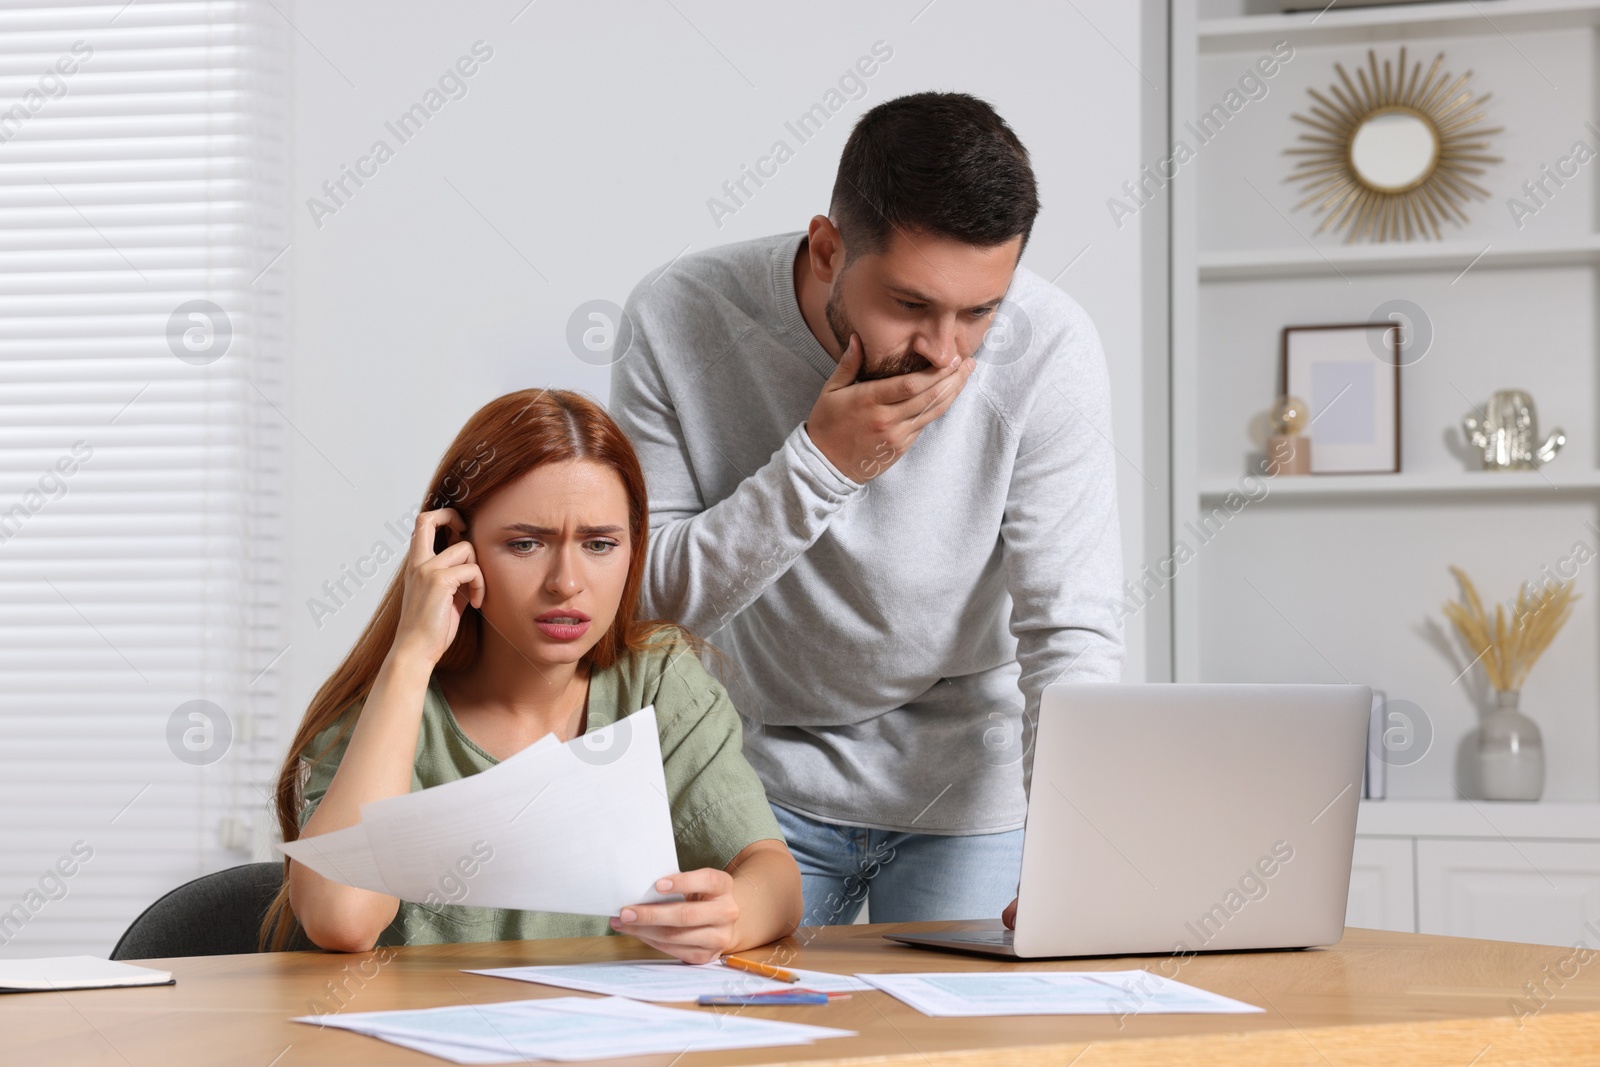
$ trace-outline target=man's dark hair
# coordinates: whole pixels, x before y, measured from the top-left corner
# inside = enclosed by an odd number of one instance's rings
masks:
[[[843,236],[848,259],[885,249],[894,230],[920,230],[983,247],[995,246],[1021,234],[1025,246],[1040,205],[1027,150],[1005,122],[986,102],[964,93],[923,92],[890,100],[871,108],[856,124],[843,150],[832,195],[830,217]]]

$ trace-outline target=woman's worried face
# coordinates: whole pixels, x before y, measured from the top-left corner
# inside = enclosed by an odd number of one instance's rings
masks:
[[[502,487],[474,511],[469,535],[486,588],[481,610],[488,628],[483,640],[505,639],[535,665],[578,662],[611,628],[621,600],[633,548],[629,532],[629,502],[623,480],[607,466],[589,460],[577,459],[541,465]]]

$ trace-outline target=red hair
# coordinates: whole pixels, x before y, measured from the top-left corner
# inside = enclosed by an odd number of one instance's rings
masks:
[[[431,479],[421,511],[453,506],[470,528],[473,511],[504,486],[543,464],[584,459],[608,467],[620,477],[629,500],[630,561],[614,623],[582,660],[593,669],[606,669],[628,652],[643,651],[667,638],[688,636],[669,624],[637,618],[648,536],[648,505],[645,479],[634,449],[623,432],[599,404],[577,393],[560,390],[525,390],[504,395],[486,404],[472,416],[443,455]],[[402,565],[392,578],[372,618],[341,663],[315,694],[288,750],[278,777],[275,806],[283,841],[299,837],[301,762],[311,744],[318,734],[337,722],[350,705],[367,697],[397,634],[405,575]],[[446,674],[470,666],[477,657],[483,622],[479,610],[467,604],[454,639],[435,667]],[[288,862],[285,858],[285,880],[262,925],[261,947],[283,949],[299,928],[288,901]],[[353,719],[339,737],[354,727]]]

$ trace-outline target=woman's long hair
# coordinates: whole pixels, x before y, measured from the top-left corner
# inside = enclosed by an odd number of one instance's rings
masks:
[[[681,632],[665,623],[636,618],[647,548],[648,516],[646,484],[638,459],[627,437],[598,403],[568,390],[529,390],[506,394],[485,405],[471,417],[444,454],[431,479],[421,511],[452,506],[470,526],[473,511],[502,487],[543,464],[582,459],[602,464],[618,473],[629,499],[630,564],[613,625],[581,660],[593,669],[606,669],[627,652],[640,651]],[[353,703],[366,699],[396,636],[401,611],[408,544],[398,551],[402,559],[372,618],[343,661],[315,694],[292,741],[278,777],[275,806],[283,841],[298,838],[302,758],[320,758],[306,751],[318,734],[336,722]],[[455,637],[435,668],[444,674],[470,666],[477,656],[483,623],[480,611],[467,604]],[[284,860],[284,883],[263,921],[260,943],[264,950],[283,950],[301,931],[288,903],[288,858]],[[353,718],[339,737],[354,727]]]

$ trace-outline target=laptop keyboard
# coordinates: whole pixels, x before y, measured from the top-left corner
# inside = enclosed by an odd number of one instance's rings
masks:
[[[960,933],[952,932],[939,935],[941,939],[958,942],[990,945],[1009,946],[1013,944],[1013,930],[1006,929],[995,931],[984,931],[968,933]]]

